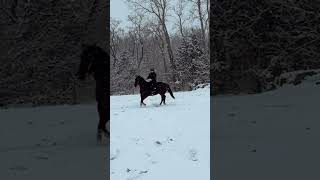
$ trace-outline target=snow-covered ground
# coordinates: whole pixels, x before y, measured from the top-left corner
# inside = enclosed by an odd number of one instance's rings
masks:
[[[107,157],[106,145],[98,145],[96,141],[96,129],[98,118],[95,104],[90,104],[86,105],[66,106],[59,106],[32,108],[16,108],[5,110],[0,110],[0,180],[35,180],[39,179],[44,180],[87,180],[91,179],[98,180],[106,179],[108,166],[107,168],[109,157]]]
[[[215,136],[214,141],[214,171],[213,175],[215,179],[232,180],[238,179],[253,180],[299,180],[303,179],[314,180],[320,179],[319,169],[320,155],[320,147],[319,143],[320,135],[320,86],[315,83],[320,80],[319,74],[296,86],[291,85],[287,85],[277,90],[255,95],[233,96],[216,96],[211,101],[212,108],[214,108],[214,132]]]
[[[36,179],[53,180],[70,180],[106,179],[109,158],[111,166],[111,180],[152,180],[163,179],[174,180],[178,179],[189,180],[197,179],[202,180],[209,179],[210,137],[210,116],[209,89],[199,89],[194,91],[174,93],[176,100],[167,95],[167,105],[159,106],[160,96],[149,97],[145,102],[147,107],[139,107],[139,95],[111,97],[111,145],[110,149],[111,157],[107,157],[106,146],[96,145],[95,132],[97,121],[96,105],[92,104],[71,106],[59,106],[32,108],[19,108],[4,110],[0,110],[0,180],[32,180]],[[320,76],[314,76],[298,86],[287,85],[277,90],[255,95],[231,96],[217,96],[211,99],[211,109],[214,114],[214,145],[214,178],[228,180],[241,179],[252,180],[267,180],[300,179],[319,180],[320,147],[319,143],[320,133],[320,112],[319,108],[320,94],[320,85],[315,83],[320,81]]]
[[[144,101],[147,105],[146,107],[140,107],[140,95],[115,96],[111,96],[111,115],[110,164],[111,180],[132,180],[136,179],[141,180],[193,180],[197,179],[202,180],[210,180],[210,91],[209,87],[188,92],[173,92],[176,99],[172,99],[167,92],[167,105],[159,106],[160,100],[160,95],[149,97]]]

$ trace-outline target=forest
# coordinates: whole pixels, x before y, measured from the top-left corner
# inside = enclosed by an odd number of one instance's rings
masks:
[[[275,89],[286,83],[299,84],[303,78],[316,74],[315,69],[320,69],[320,17],[319,13],[320,5],[319,1],[305,0],[234,0],[230,1],[212,0],[125,0],[131,12],[128,17],[129,25],[123,26],[123,22],[109,16],[108,10],[110,6],[109,1],[87,0],[0,0],[0,105],[30,103],[34,105],[49,104],[72,104],[93,99],[94,87],[94,82],[92,78],[87,79],[84,83],[78,81],[74,76],[78,67],[82,43],[96,42],[110,53],[110,95],[138,93],[132,84],[136,75],[146,76],[150,68],[155,68],[158,75],[158,81],[168,82],[175,91],[183,91],[192,89],[199,84],[211,82],[211,95],[224,94],[258,93]],[[296,72],[294,80],[288,80],[288,73]]]
[[[315,75],[320,67],[320,15],[319,11],[320,5],[320,1],[304,0],[235,0],[229,1],[211,0],[210,28],[211,82],[211,95],[222,94],[259,93],[275,89],[285,84],[292,84],[297,85],[307,76]]]
[[[188,90],[192,90],[197,84],[209,83],[210,60],[209,53],[209,20],[208,16],[210,9],[209,0],[127,0],[126,5],[131,9],[126,28],[121,25],[121,21],[111,17],[110,29],[111,79],[110,83],[111,87],[111,94],[131,94],[136,92],[133,86],[135,75],[141,75],[146,77],[150,68],[155,68],[158,75],[158,81],[166,82],[173,86],[175,91]]]
[[[0,69],[0,106],[5,106],[9,104],[29,104],[36,105],[51,104],[71,104],[78,103],[84,100],[94,99],[94,81],[89,79],[83,83],[79,82],[75,76],[80,60],[80,56],[82,44],[96,43],[101,47],[108,51],[109,37],[108,25],[109,23],[109,1],[87,0],[68,1],[62,0],[0,0],[0,60],[1,64]]]

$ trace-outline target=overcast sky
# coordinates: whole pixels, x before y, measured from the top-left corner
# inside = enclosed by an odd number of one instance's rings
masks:
[[[127,28],[125,27],[130,25],[130,23],[128,21],[128,16],[130,12],[130,11],[126,2],[126,0],[111,0],[110,3],[110,7],[111,15],[110,13],[111,18],[118,19],[116,20],[121,20],[121,27],[125,29]],[[169,31],[174,31],[173,22],[174,21],[173,18],[169,18],[169,20],[167,24]]]
[[[126,3],[125,4],[125,0],[111,0],[110,4],[110,8],[111,14],[110,13],[111,18],[116,18],[114,19],[121,20],[122,22],[122,27],[126,27],[124,26],[128,25],[128,18],[127,18],[129,14],[129,10]]]
[[[130,10],[126,1],[127,0],[111,0],[110,3],[111,4],[110,8],[111,14],[110,13],[111,18],[113,18],[117,20],[120,20],[121,22],[120,26],[125,30],[128,29],[125,27],[130,26],[130,22],[128,20],[128,15],[130,14]],[[167,26],[168,29],[170,34],[173,33],[177,32],[178,28],[174,25],[177,20],[176,21],[176,16],[170,12],[171,16],[168,17]],[[190,27],[191,26],[199,26],[199,22],[197,21],[193,21],[191,22],[189,21],[184,24]],[[191,10],[192,6],[193,5],[189,3],[186,8],[185,10],[186,16],[187,16],[191,15],[189,14]],[[175,0],[171,0],[172,5],[176,4],[177,1]]]

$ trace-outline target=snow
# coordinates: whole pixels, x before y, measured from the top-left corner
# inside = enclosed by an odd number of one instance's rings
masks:
[[[97,145],[95,137],[97,120],[96,105],[92,104],[69,106],[57,106],[33,108],[14,108],[0,111],[0,179],[11,180],[22,179],[26,180],[43,179],[47,180],[66,179],[86,180],[91,179],[105,179],[108,168],[106,162],[110,159],[110,171],[112,180],[140,180],[177,179],[190,180],[199,179],[204,180],[210,177],[210,107],[214,115],[215,152],[214,161],[215,167],[213,176],[217,179],[258,179],[262,180],[266,179],[319,179],[318,166],[320,159],[320,153],[319,139],[320,135],[319,122],[320,113],[319,109],[320,85],[315,85],[320,79],[319,74],[308,78],[303,83],[296,86],[292,85],[285,85],[277,90],[254,95],[228,96],[216,96],[211,99],[211,107],[209,100],[209,88],[200,88],[194,91],[184,92],[174,92],[176,100],[167,95],[167,105],[159,106],[160,100],[159,96],[150,97],[145,100],[147,107],[140,107],[139,95],[117,96],[111,96],[111,145],[109,158],[104,145]]]
[[[172,180],[176,179],[191,180],[198,179],[205,180],[210,178],[210,88],[208,87],[186,92],[174,92],[175,100],[167,93],[166,105],[159,106],[160,100],[160,95],[149,97],[144,101],[147,105],[146,107],[140,107],[140,95],[111,96],[111,115],[110,164],[111,180],[131,180],[135,179],[144,180],[161,180],[165,179]]]
[[[260,180],[268,180],[272,179],[277,180],[288,179],[292,180],[309,179],[319,179],[319,173],[318,169],[320,160],[319,151],[320,153],[319,139],[320,135],[319,122],[320,113],[319,109],[320,91],[320,85],[315,84],[320,78],[319,76],[312,76],[297,86],[291,85],[286,85],[277,90],[254,95],[234,96],[217,96],[211,99],[211,106],[214,110],[215,154],[214,159],[215,168],[213,173],[214,179],[235,180],[233,179]]]
[[[90,104],[86,105],[64,106],[59,106],[32,108],[14,108],[0,111],[0,119],[1,123],[0,130],[0,176],[2,180],[29,180],[42,179],[46,180],[69,179],[81,180],[96,179],[105,179],[108,168],[106,146],[97,144],[96,139],[96,129],[98,118],[96,111],[95,104]]]

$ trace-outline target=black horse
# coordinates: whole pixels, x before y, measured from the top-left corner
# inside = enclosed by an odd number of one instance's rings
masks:
[[[106,128],[106,123],[110,120],[109,107],[110,101],[108,93],[109,91],[109,72],[108,74],[109,66],[109,57],[108,53],[101,48],[95,45],[83,45],[82,47],[81,60],[79,68],[77,75],[80,80],[84,80],[87,74],[89,75],[93,74],[94,78],[96,81],[96,94],[97,108],[99,115],[98,132],[97,136],[100,141],[103,136],[110,136],[109,132]]]
[[[153,93],[154,90],[151,87],[151,83],[146,81],[145,80],[143,77],[139,76],[137,76],[135,80],[135,85],[134,83],[135,88],[138,84],[140,87],[140,93],[141,97],[140,106],[144,105],[145,106],[147,105],[142,101],[149,96],[151,96],[159,94],[161,95],[161,99],[160,106],[162,103],[166,104],[165,101],[166,98],[165,93],[168,91],[170,93],[171,97],[175,99],[175,98],[169,85],[165,83],[161,82],[157,82],[156,87],[156,91],[157,92]]]

